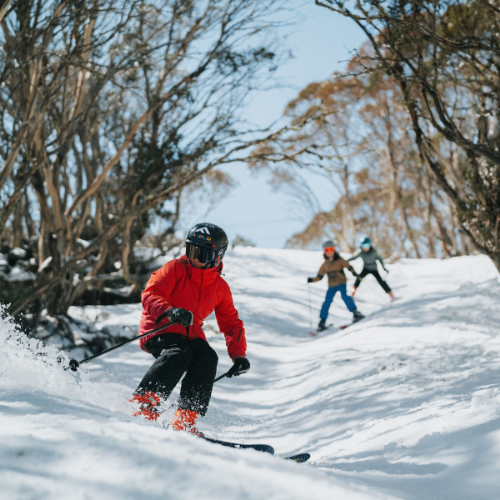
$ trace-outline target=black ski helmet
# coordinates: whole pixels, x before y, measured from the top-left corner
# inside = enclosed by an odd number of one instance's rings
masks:
[[[186,254],[189,260],[196,259],[205,264],[202,268],[213,268],[219,265],[222,261],[225,253],[228,247],[228,239],[226,234],[222,228],[214,224],[208,223],[198,223],[190,230],[186,238]]]

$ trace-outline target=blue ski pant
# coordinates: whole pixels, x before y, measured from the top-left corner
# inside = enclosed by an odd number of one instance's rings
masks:
[[[320,318],[326,320],[328,316],[329,309],[336,293],[340,291],[341,296],[346,306],[350,312],[356,310],[356,306],[352,297],[347,294],[347,289],[346,284],[341,284],[334,287],[329,287],[326,294],[325,300],[322,306],[320,313]]]

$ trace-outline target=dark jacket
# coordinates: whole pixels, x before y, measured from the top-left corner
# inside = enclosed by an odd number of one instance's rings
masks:
[[[328,276],[328,287],[334,287],[348,282],[344,272],[345,267],[354,273],[354,270],[351,265],[336,252],[335,253],[332,260],[330,260],[324,255],[325,261],[320,268],[317,275],[318,276],[312,280],[316,282],[321,280],[326,273]]]

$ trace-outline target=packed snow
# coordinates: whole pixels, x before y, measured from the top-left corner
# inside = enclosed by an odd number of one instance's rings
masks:
[[[174,415],[175,394],[160,423],[135,418],[127,401],[153,359],[134,343],[81,367],[77,374],[63,370],[54,346],[43,349],[34,341],[19,335],[6,318],[0,324],[0,497],[16,499],[193,499],[381,499],[495,499],[500,491],[500,309],[500,282],[496,269],[485,255],[444,260],[402,260],[390,266],[387,278],[398,299],[392,303],[370,275],[363,281],[354,300],[367,318],[343,331],[336,327],[350,322],[351,316],[337,295],[327,320],[334,325],[314,338],[307,333],[316,326],[327,280],[307,286],[306,277],[315,275],[322,261],[320,252],[237,248],[226,255],[224,273],[246,326],[251,370],[242,376],[216,383],[210,410],[197,426],[209,436],[246,443],[259,442],[273,445],[278,455],[224,448],[162,427]],[[131,337],[138,329],[141,304],[119,306],[72,308],[71,314],[100,328],[125,329]],[[213,317],[206,322],[207,339],[219,354],[219,375],[231,365]],[[279,458],[301,452],[311,452],[311,461],[300,465]]]

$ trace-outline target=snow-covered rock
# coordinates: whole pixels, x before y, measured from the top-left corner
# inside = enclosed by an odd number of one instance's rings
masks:
[[[31,272],[26,270],[18,264],[17,264],[10,269],[10,274],[6,277],[7,281],[26,281],[31,282],[35,280],[35,275]]]
[[[8,253],[8,257],[12,262],[11,266],[12,265],[19,260],[23,260],[27,258],[27,251],[22,248],[16,247],[11,249]]]

